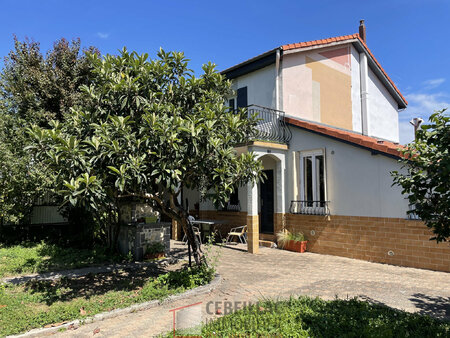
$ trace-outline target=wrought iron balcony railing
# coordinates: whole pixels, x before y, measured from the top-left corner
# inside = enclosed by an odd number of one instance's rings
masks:
[[[329,201],[310,201],[292,200],[290,206],[290,213],[296,214],[317,215],[330,215],[329,205]]]
[[[288,144],[292,137],[292,134],[288,126],[285,121],[285,112],[257,105],[251,105],[247,107],[249,116],[255,114],[259,119],[256,126],[257,134],[253,136],[256,140],[260,140],[271,141]]]
[[[237,204],[232,204],[229,202],[220,210],[224,211],[234,211],[238,212],[241,211],[240,201],[239,200]]]

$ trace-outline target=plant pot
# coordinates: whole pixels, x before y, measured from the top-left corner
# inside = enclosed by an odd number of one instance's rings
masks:
[[[306,247],[307,241],[300,241],[288,240],[285,245],[283,249],[290,251],[303,253],[304,252],[306,251]]]
[[[148,260],[151,259],[159,259],[164,257],[164,252],[159,252],[161,253],[145,254],[144,259]]]

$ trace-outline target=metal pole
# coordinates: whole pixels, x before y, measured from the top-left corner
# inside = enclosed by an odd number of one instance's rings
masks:
[[[187,238],[188,243],[188,247],[189,261],[189,267],[192,267],[191,249],[191,244],[189,240],[189,238]]]

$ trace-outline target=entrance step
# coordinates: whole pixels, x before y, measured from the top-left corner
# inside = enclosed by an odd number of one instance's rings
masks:
[[[259,240],[259,246],[262,246],[270,248],[275,248],[277,247],[275,242],[267,240]]]

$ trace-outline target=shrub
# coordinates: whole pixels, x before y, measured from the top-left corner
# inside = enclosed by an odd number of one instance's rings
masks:
[[[276,234],[278,243],[281,248],[284,248],[287,242],[287,241],[292,240],[298,242],[306,241],[306,239],[305,235],[301,232],[290,232],[286,229],[282,229]]]

